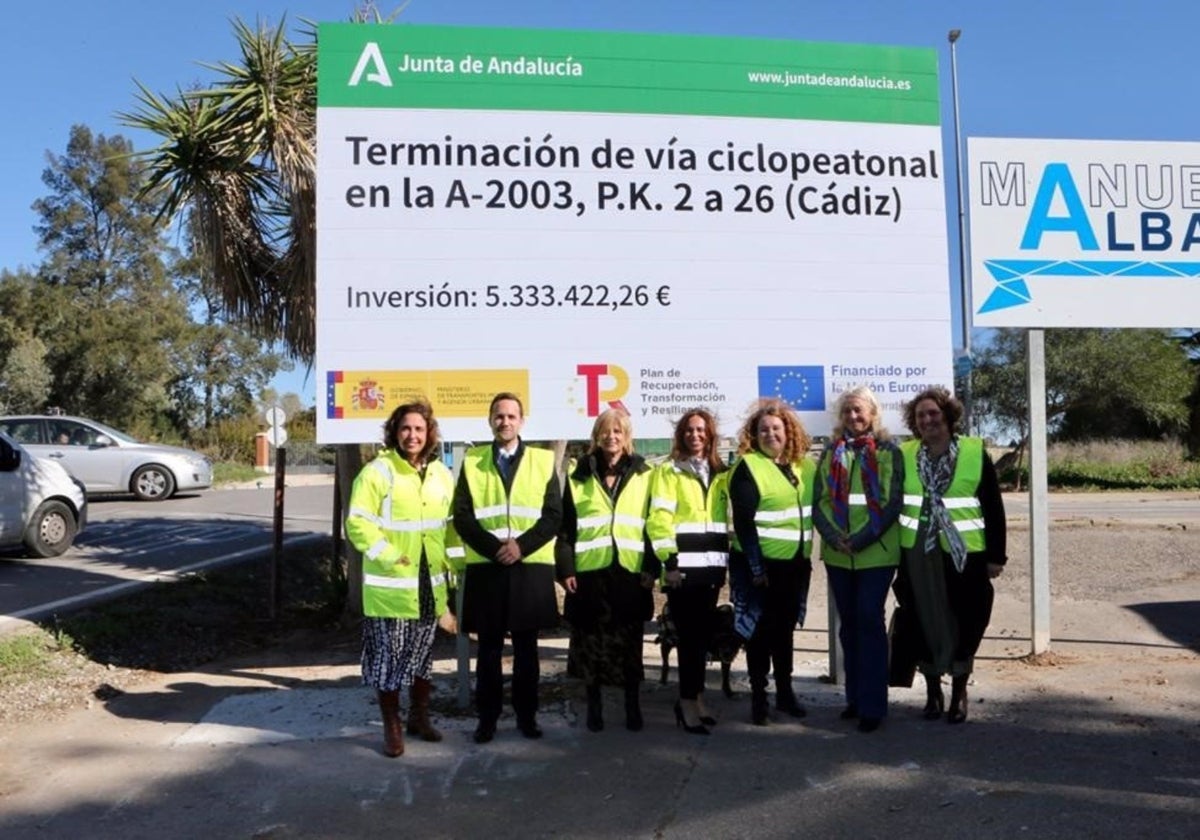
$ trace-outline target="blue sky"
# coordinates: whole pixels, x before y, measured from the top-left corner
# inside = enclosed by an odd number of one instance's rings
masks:
[[[775,38],[930,47],[939,50],[947,162],[947,217],[953,246],[956,236],[948,30],[962,29],[957,55],[962,135],[1151,140],[1200,140],[1200,110],[1194,105],[1200,70],[1193,58],[1195,33],[1200,30],[1200,4],[1192,0],[1008,0],[990,3],[955,0],[791,0],[787,2],[692,0],[608,0],[602,3],[575,3],[562,0],[452,0],[410,0],[398,20],[408,23],[590,29]],[[0,268],[35,267],[39,262],[31,204],[47,192],[41,180],[48,152],[63,153],[71,125],[81,123],[102,134],[125,134],[140,149],[152,139],[121,126],[114,114],[134,107],[135,78],[155,91],[169,92],[208,80],[201,63],[237,59],[230,20],[346,21],[356,4],[348,0],[170,3],[64,0],[49,7],[19,2],[5,12],[5,49],[0,52],[6,129],[0,135]],[[275,381],[279,390],[298,392],[308,404],[315,399],[315,384],[299,370]],[[957,251],[952,249],[950,283],[957,289]],[[386,15],[404,4],[379,2]]]

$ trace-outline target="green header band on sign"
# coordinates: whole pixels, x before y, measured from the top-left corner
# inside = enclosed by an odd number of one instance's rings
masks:
[[[939,125],[937,57],[934,49],[757,39],[571,31],[320,23],[318,34],[318,107],[520,110],[785,118],[930,125]]]

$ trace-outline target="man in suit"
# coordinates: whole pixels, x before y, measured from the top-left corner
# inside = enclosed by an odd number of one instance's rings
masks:
[[[495,440],[467,451],[454,495],[453,524],[463,544],[466,561],[462,629],[477,634],[476,697],[478,724],[473,737],[477,744],[492,741],[502,706],[502,652],[506,634],[511,636],[514,654],[512,700],[519,730],[526,738],[541,738],[542,732],[537,722],[539,666],[537,642],[538,632],[558,625],[557,601],[554,589],[554,541],[562,516],[562,499],[552,451],[526,446],[519,436],[524,423],[523,406],[519,396],[505,391],[492,398],[488,418]]]

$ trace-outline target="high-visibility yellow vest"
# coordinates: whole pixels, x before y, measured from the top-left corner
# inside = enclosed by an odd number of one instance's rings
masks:
[[[569,477],[573,503],[577,514],[577,529],[575,543],[575,570],[579,573],[598,570],[610,566],[615,551],[619,564],[629,572],[640,573],[644,557],[646,516],[648,510],[651,469],[643,467],[642,471],[632,471],[614,503],[598,477],[591,475],[581,481],[570,470]]]
[[[533,527],[541,517],[547,487],[554,473],[554,454],[548,450],[525,446],[516,473],[512,478],[511,491],[506,493],[504,482],[492,458],[492,445],[475,446],[467,451],[462,466],[469,488],[475,518],[483,528],[501,540],[515,539]],[[522,558],[522,562],[552,564],[554,560],[554,542],[553,538],[533,553]],[[495,559],[480,555],[468,545],[464,545],[465,563],[470,564],[492,563]]]
[[[766,560],[791,561],[802,546],[805,559],[811,557],[813,538],[812,513],[813,483],[817,467],[807,456],[790,466],[800,483],[794,487],[771,458],[752,450],[739,459],[747,466],[759,492],[759,504],[754,517],[762,555]],[[736,531],[732,530],[730,536],[735,549],[741,550]]]
[[[453,491],[453,479],[448,469],[440,461],[426,465],[424,477],[393,449],[381,453],[358,474],[352,488],[346,520],[346,532],[350,541],[363,554],[363,613],[369,617],[419,618],[419,564],[423,550],[428,564],[437,615],[446,609],[449,568],[446,555],[445,538]]]
[[[822,544],[822,560],[828,565],[849,569],[877,568],[898,565],[900,560],[900,543],[899,524],[893,523],[880,538],[852,556],[841,552],[832,546]],[[849,497],[849,534],[857,532],[869,523],[869,512],[862,477],[862,469],[853,461],[849,470],[851,483]],[[831,442],[823,454],[818,467],[817,481],[822,482],[822,491],[818,505],[827,521],[834,522],[832,502],[829,481],[836,442]],[[895,450],[878,443],[876,451],[880,490],[880,506],[886,508],[890,500]]]
[[[656,555],[664,564],[671,554],[677,555],[679,568],[726,568],[728,563],[729,523],[728,470],[713,476],[707,491],[696,476],[680,470],[672,461],[656,469],[651,480],[650,510],[647,521],[647,532]]]
[[[943,496],[943,501],[953,525],[962,537],[968,552],[980,552],[986,549],[986,538],[982,509],[977,494],[982,475],[984,456],[984,442],[981,438],[960,436],[954,473],[949,486]],[[915,547],[922,511],[927,493],[920,480],[917,465],[917,454],[921,444],[915,438],[901,445],[905,465],[904,498],[900,519],[902,548]],[[949,543],[942,533],[938,538],[943,551],[949,551]]]

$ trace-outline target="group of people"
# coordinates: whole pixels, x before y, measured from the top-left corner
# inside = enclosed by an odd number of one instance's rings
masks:
[[[845,669],[845,718],[867,733],[879,728],[887,713],[890,658],[885,603],[892,590],[913,628],[910,654],[927,682],[926,718],[961,723],[968,717],[967,682],[992,609],[992,582],[1006,563],[1005,519],[996,471],[980,439],[957,434],[962,407],[948,391],[936,386],[919,393],[904,409],[912,439],[898,445],[882,426],[878,399],[861,386],[839,396],[831,439],[816,463],[809,455],[811,439],[794,411],[780,400],[761,400],[742,424],[732,467],[719,456],[717,419],[705,409],[688,410],[676,423],[669,460],[654,468],[635,452],[630,416],[615,408],[597,417],[586,452],[569,464],[560,483],[553,454],[522,441],[523,406],[517,394],[498,393],[488,409],[493,442],[467,450],[457,485],[439,459],[438,426],[427,403],[400,405],[384,425],[384,448],[354,481],[346,523],[348,538],[363,554],[363,681],[377,691],[387,756],[402,755],[404,734],[441,740],[429,717],[433,636],[459,568],[464,591],[460,629],[477,635],[475,742],[492,741],[502,709],[502,654],[506,636],[513,646],[512,704],[521,735],[538,739],[538,633],[560,623],[555,582],[564,590],[563,615],[570,629],[568,673],[584,683],[587,729],[604,729],[603,686],[623,689],[625,728],[642,730],[643,626],[653,613],[653,588],[660,584],[677,636],[679,692],[674,708],[676,724],[688,734],[708,735],[718,721],[704,702],[705,672],[719,593],[728,579],[738,633],[744,640],[754,725],[769,722],[768,677],[774,676],[774,709],[793,718],[807,715],[792,686],[794,629],[804,624],[816,538],[838,614]],[[407,729],[401,719],[400,692],[411,689]],[[952,678],[949,708],[944,699],[942,675]]]

